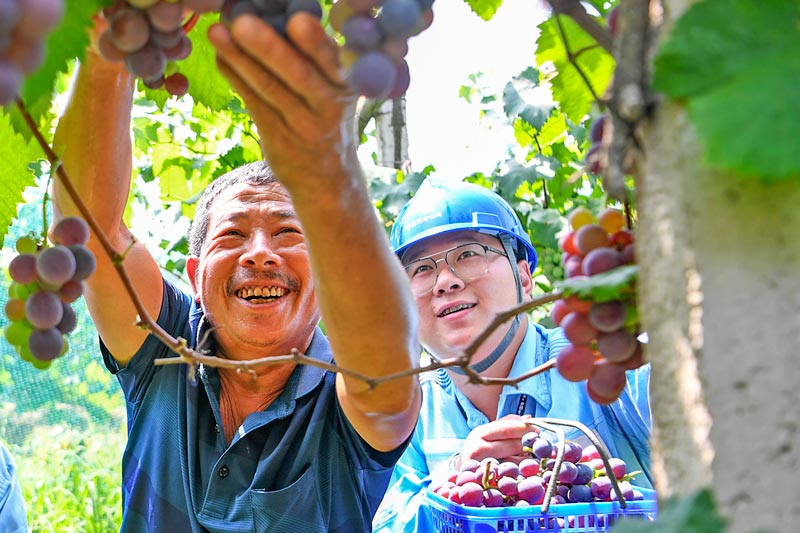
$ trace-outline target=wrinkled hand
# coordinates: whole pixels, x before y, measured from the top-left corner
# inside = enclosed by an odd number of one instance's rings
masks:
[[[530,416],[506,415],[500,419],[487,423],[472,430],[466,439],[460,455],[461,463],[469,459],[481,460],[489,457],[501,460],[508,459],[519,456],[523,453],[521,439],[524,434],[536,430],[524,421]]]
[[[257,17],[246,15],[238,17],[229,29],[219,23],[210,29],[208,37],[217,50],[217,65],[240,95],[258,128],[265,156],[278,177],[291,189],[295,185],[319,183],[321,177],[353,164],[357,142],[353,125],[355,98],[341,75],[337,44],[327,35],[316,18],[304,12],[293,15],[287,25],[288,41]]]

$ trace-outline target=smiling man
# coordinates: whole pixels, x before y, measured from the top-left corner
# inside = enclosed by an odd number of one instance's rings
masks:
[[[650,488],[649,459],[649,365],[628,373],[628,386],[617,401],[606,407],[590,401],[584,384],[566,381],[555,369],[520,382],[518,387],[473,384],[459,367],[442,368],[421,374],[424,403],[414,436],[394,470],[391,484],[374,520],[374,532],[429,532],[434,527],[423,503],[425,492],[433,477],[444,474],[468,460],[516,458],[522,453],[521,437],[531,429],[523,417],[546,417],[580,421],[597,433],[615,457],[624,458],[630,471],[643,470],[635,482]],[[498,315],[531,298],[534,287],[532,272],[536,269],[537,255],[526,230],[504,198],[479,185],[428,178],[400,213],[392,229],[391,244],[404,267],[419,311],[420,341],[433,360],[459,357]],[[502,378],[519,376],[555,357],[567,342],[560,329],[547,329],[519,314],[494,330],[473,356],[471,368],[485,377]],[[567,439],[581,439],[580,432],[567,433]]]
[[[196,350],[223,358],[244,361],[286,355],[297,349],[313,359],[374,377],[412,369],[418,361],[417,319],[406,277],[392,253],[368,195],[357,157],[352,117],[354,100],[339,73],[338,49],[314,17],[301,13],[289,19],[287,40],[255,17],[239,16],[230,29],[216,24],[209,32],[220,69],[242,97],[259,131],[267,162],[250,163],[217,179],[203,193],[191,231],[191,254],[186,267],[194,294],[186,294],[163,277],[152,256],[122,222],[131,179],[130,119],[134,81],[121,64],[109,64],[92,51],[80,67],[69,102],[56,132],[56,145],[75,187],[115,249],[126,252],[123,264],[143,305],[167,333],[184,339]],[[420,394],[417,377],[393,380],[372,388],[362,380],[311,365],[263,365],[253,374],[201,365],[195,381],[185,365],[155,366],[154,360],[173,355],[159,340],[137,326],[137,312],[111,261],[94,237],[89,244],[98,258],[97,271],[87,282],[86,301],[99,333],[105,365],[118,377],[128,404],[128,440],[123,460],[123,531],[366,532],[396,462],[407,442],[419,412]],[[80,214],[59,181],[53,192],[58,215]],[[324,317],[327,335],[318,326]]]

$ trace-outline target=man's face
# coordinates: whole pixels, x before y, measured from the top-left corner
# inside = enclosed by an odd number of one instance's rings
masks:
[[[497,314],[518,304],[516,286],[511,266],[507,257],[493,252],[487,252],[488,269],[485,274],[473,279],[464,280],[455,275],[444,261],[437,261],[438,277],[432,289],[422,294],[415,294],[420,320],[420,341],[429,351],[439,358],[460,356],[479,333],[486,329]],[[436,260],[443,259],[447,250],[463,244],[477,242],[498,250],[504,250],[499,238],[469,230],[448,233],[426,239],[410,247],[403,257],[404,266],[421,257],[431,257]],[[473,364],[483,359],[500,341],[508,329],[505,325],[495,330],[473,357]],[[530,294],[532,283],[527,263],[523,261],[519,265],[524,296]]]
[[[214,334],[220,348],[229,358],[240,359],[286,354],[293,348],[305,351],[319,319],[309,258],[303,233],[288,193],[280,183],[267,185],[236,184],[223,191],[211,204],[208,230],[199,258],[190,258],[187,267],[192,286],[214,328]]]

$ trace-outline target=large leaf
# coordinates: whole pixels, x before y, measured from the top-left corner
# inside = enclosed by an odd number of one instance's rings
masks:
[[[568,16],[553,16],[539,25],[541,33],[537,41],[536,60],[543,69],[547,63],[552,63],[556,72],[550,81],[554,100],[558,103],[563,113],[574,123],[580,123],[590,110],[596,96],[602,96],[610,81],[614,66],[613,57],[603,49]],[[572,63],[570,60],[570,54],[575,55]]]
[[[637,265],[629,265],[616,268],[603,273],[583,278],[573,278],[562,281],[555,284],[563,291],[566,296],[576,296],[581,299],[597,302],[604,302],[623,299],[631,294],[635,290],[634,286],[638,269]]]
[[[227,79],[222,76],[216,66],[214,49],[208,40],[207,35],[209,27],[214,23],[219,21],[219,14],[206,14],[201,16],[196,26],[188,33],[193,46],[190,56],[180,63],[180,71],[188,77],[190,83],[189,93],[195,101],[207,107],[213,111],[219,111],[227,107],[231,97],[231,89]]]
[[[491,20],[502,3],[502,0],[464,0],[474,12],[484,20]]]
[[[756,176],[768,182],[800,176],[800,152],[796,147],[800,131],[800,92],[797,88],[800,72],[800,0],[769,3],[769,8],[754,0],[705,0],[694,5],[677,22],[672,34],[655,59],[654,87],[675,99],[685,99],[690,117],[706,148],[707,159],[710,164],[738,174]],[[708,20],[726,23],[709,25]]]
[[[93,24],[93,16],[104,5],[111,2],[103,0],[67,0],[64,7],[64,17],[61,23],[48,37],[46,43],[46,55],[40,68],[26,79],[22,92],[22,98],[33,116],[38,117],[49,109],[53,91],[58,74],[67,71],[70,62],[75,58],[83,58],[89,43],[89,30]]]
[[[16,133],[7,114],[0,112],[0,146],[2,150],[0,157],[0,183],[2,183],[2,194],[0,194],[0,244],[9,230],[8,229],[17,213],[17,207],[23,200],[22,194],[25,188],[34,184],[33,174],[28,167],[29,163],[43,155],[38,145],[34,145],[34,141],[26,141],[20,134]]]
[[[538,71],[532,68],[528,68],[524,72],[507,83],[503,91],[504,111],[509,119],[514,120],[518,117],[528,123],[536,130],[541,130],[553,111],[554,104],[548,90],[538,84]]]

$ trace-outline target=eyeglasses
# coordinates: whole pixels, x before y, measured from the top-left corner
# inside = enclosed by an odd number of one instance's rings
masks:
[[[439,274],[438,263],[444,261],[454,275],[465,281],[475,279],[483,275],[488,271],[489,266],[488,251],[507,257],[506,253],[498,249],[478,243],[466,243],[442,252],[446,255],[442,259],[434,260],[431,256],[421,258],[404,265],[407,274],[409,278],[412,291],[417,295],[421,295],[431,290],[436,283]]]

